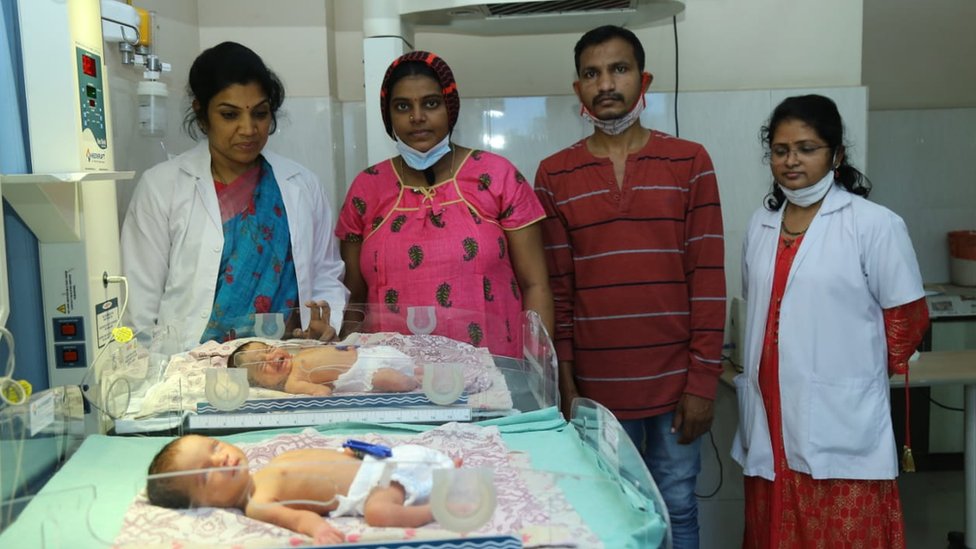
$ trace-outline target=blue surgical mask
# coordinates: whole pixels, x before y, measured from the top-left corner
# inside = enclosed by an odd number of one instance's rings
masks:
[[[396,143],[396,148],[407,165],[416,170],[421,171],[428,169],[435,164],[451,150],[450,133],[440,142],[426,152],[421,152],[404,143],[394,132],[394,136]]]
[[[778,184],[779,187],[783,192],[787,200],[797,206],[803,207],[807,207],[817,203],[824,198],[833,184],[834,180],[834,174],[833,170],[828,170],[824,177],[815,184],[799,189],[790,189],[782,185]]]

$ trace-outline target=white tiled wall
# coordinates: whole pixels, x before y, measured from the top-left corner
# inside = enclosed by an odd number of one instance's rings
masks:
[[[952,230],[976,229],[976,169],[973,162],[976,156],[976,108],[954,109],[871,111],[869,117],[871,140],[869,149],[870,177],[874,185],[871,198],[900,214],[907,224],[920,264],[923,280],[927,282],[947,282],[949,278],[949,258],[946,233]]]
[[[333,98],[287,98],[279,112],[277,130],[269,139],[267,147],[271,150],[302,164],[318,176],[326,191],[334,210],[338,211],[345,193],[344,177],[345,169],[345,161],[343,150],[342,106]]]

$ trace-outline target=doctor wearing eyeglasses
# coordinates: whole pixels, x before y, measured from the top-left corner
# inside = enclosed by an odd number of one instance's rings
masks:
[[[833,100],[817,95],[790,97],[777,106],[762,133],[774,181],[774,187],[750,222],[742,258],[743,295],[748,299],[744,373],[735,379],[741,421],[733,445],[733,457],[742,465],[745,477],[745,533],[743,547],[906,547],[897,483],[898,461],[891,421],[888,378],[891,374],[907,372],[908,361],[929,323],[920,273],[904,221],[893,212],[867,200],[871,182],[848,162],[843,139],[843,123]]]

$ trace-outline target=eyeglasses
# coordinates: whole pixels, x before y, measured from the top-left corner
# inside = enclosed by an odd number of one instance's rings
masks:
[[[798,159],[809,159],[815,156],[816,152],[822,149],[829,149],[830,145],[819,145],[803,144],[794,148],[783,145],[775,145],[770,148],[770,155],[773,160],[778,162],[786,159],[790,153],[794,153]]]

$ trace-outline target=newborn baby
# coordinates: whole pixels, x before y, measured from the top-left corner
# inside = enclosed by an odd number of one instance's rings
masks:
[[[250,385],[296,394],[327,396],[336,392],[407,392],[418,388],[418,369],[410,357],[391,347],[382,346],[354,348],[328,345],[304,348],[293,354],[282,348],[255,341],[241,345],[228,359],[228,367],[246,368]]]
[[[429,502],[435,469],[459,467],[461,462],[435,450],[415,445],[401,445],[392,448],[390,457],[381,460],[367,455],[361,460],[353,452],[324,449],[303,449],[284,452],[275,457],[265,466],[251,473],[244,453],[240,448],[216,439],[197,435],[186,435],[167,444],[151,462],[147,484],[147,496],[151,504],[170,508],[215,507],[242,509],[248,517],[267,522],[310,536],[318,543],[341,543],[345,537],[322,516],[361,515],[370,526],[391,527],[419,527],[434,520]]]

